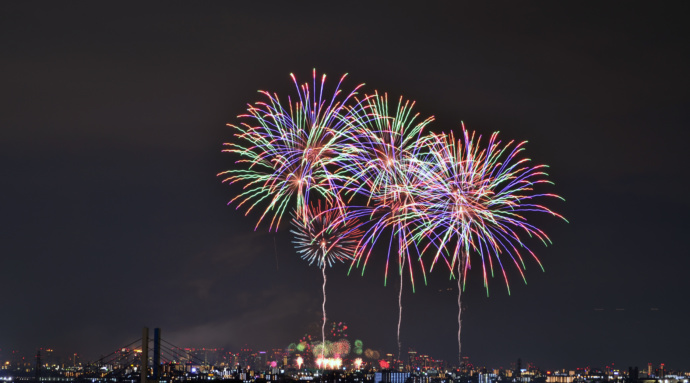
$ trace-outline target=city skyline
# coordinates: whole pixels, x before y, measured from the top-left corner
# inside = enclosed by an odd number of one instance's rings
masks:
[[[595,365],[645,366],[650,362],[690,371],[690,352],[682,343],[690,337],[687,278],[690,262],[684,243],[686,216],[688,118],[687,29],[682,10],[674,5],[547,3],[525,1],[497,4],[445,3],[415,4],[318,4],[149,3],[134,5],[91,3],[6,3],[0,6],[0,70],[0,146],[3,198],[0,285],[3,313],[0,317],[0,349],[30,351],[47,345],[93,358],[137,338],[143,326],[161,327],[174,345],[236,349],[252,342],[257,349],[289,344],[321,319],[321,273],[297,255],[287,226],[270,233],[266,224],[255,230],[256,217],[227,204],[234,192],[215,175],[232,166],[232,158],[220,152],[247,105],[260,100],[259,89],[293,96],[291,73],[306,82],[314,69],[334,83],[345,73],[344,89],[364,83],[363,91],[415,100],[421,118],[435,116],[429,130],[460,132],[460,122],[486,137],[498,130],[503,141],[527,141],[526,154],[537,164],[547,164],[553,192],[566,199],[548,206],[570,220],[567,224],[548,217],[530,217],[554,242],[547,247],[528,241],[545,268],[526,260],[525,285],[517,269],[506,269],[511,282],[510,296],[500,278],[491,279],[488,298],[478,269],[470,271],[463,299],[463,352],[484,365],[498,366],[522,358],[548,369]],[[397,277],[384,286],[385,250],[376,252],[365,272],[340,263],[328,271],[328,319],[347,322],[351,333],[375,349],[396,353]],[[401,343],[450,362],[457,354],[457,284],[441,268],[403,291]]]
[[[463,357],[463,362],[460,367],[455,362],[436,358],[420,350],[410,349],[405,351],[398,360],[393,352],[381,352],[369,349],[365,352],[355,352],[353,347],[352,351],[335,357],[341,361],[343,369],[350,369],[357,365],[364,369],[409,371],[414,370],[432,370],[449,372],[453,370],[471,370],[476,372],[487,371],[495,373],[502,372],[533,371],[548,375],[561,373],[583,375],[604,373],[608,375],[619,375],[618,380],[627,375],[631,369],[636,369],[646,377],[663,377],[663,374],[690,377],[690,372],[679,369],[662,362],[650,363],[641,366],[610,363],[600,365],[553,368],[544,368],[528,360],[518,358],[507,365],[493,366],[477,364],[468,356]],[[237,350],[230,350],[223,348],[192,348],[175,346],[161,339],[160,362],[164,365],[207,365],[216,368],[238,368],[256,371],[267,371],[275,368],[284,369],[288,368],[293,369],[320,370],[317,361],[317,354],[310,351],[292,347],[284,348],[254,349],[248,344]],[[143,345],[140,338],[138,341],[117,349],[95,360],[86,360],[77,353],[61,353],[51,348],[42,347],[29,355],[24,355],[20,351],[0,352],[0,370],[15,371],[21,366],[34,368],[38,362],[47,369],[77,367],[83,368],[96,365],[117,364],[122,362],[133,363],[141,359]],[[152,335],[149,339],[148,353],[149,365],[156,359],[153,347],[154,339]]]

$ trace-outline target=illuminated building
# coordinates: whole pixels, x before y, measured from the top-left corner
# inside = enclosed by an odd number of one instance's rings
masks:
[[[255,364],[253,365],[257,368],[261,369],[265,368],[268,364],[267,354],[266,351],[259,351],[255,356]]]
[[[417,355],[416,351],[412,350],[408,350],[408,365],[410,369],[416,369],[420,367],[417,359]]]
[[[410,372],[394,372],[390,370],[384,370],[375,374],[374,382],[379,383],[377,382],[386,383],[405,383],[410,376]]]
[[[252,357],[252,349],[245,346],[245,348],[240,349],[239,358],[239,365],[243,367],[251,366],[252,362],[253,362]]]

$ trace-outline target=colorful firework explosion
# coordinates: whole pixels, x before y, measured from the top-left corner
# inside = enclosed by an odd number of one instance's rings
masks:
[[[453,134],[431,135],[433,139],[424,166],[417,167],[419,183],[415,192],[417,206],[422,210],[425,217],[424,222],[415,221],[416,226],[411,229],[411,238],[428,240],[437,249],[431,267],[442,257],[453,273],[457,268],[458,288],[458,348],[460,354],[461,312],[461,295],[465,285],[467,271],[471,268],[471,253],[478,254],[486,290],[488,295],[488,275],[494,276],[495,263],[500,269],[510,294],[509,284],[504,264],[507,259],[516,265],[524,280],[525,263],[522,253],[529,253],[542,266],[537,257],[521,240],[521,234],[540,239],[545,245],[551,242],[543,231],[528,223],[523,213],[540,212],[564,219],[562,216],[535,202],[544,197],[561,198],[556,195],[536,193],[534,189],[540,184],[550,184],[544,171],[545,165],[529,166],[529,158],[519,158],[525,143],[514,144],[513,140],[504,146],[497,138],[497,133],[492,134],[485,149],[481,147],[481,138],[469,133],[462,125],[463,138],[456,142]]]
[[[323,209],[320,200],[316,205],[311,204],[306,213],[307,220],[293,212],[292,224],[294,228],[289,231],[294,235],[293,243],[301,258],[307,260],[310,265],[314,263],[321,268],[326,264],[331,267],[337,261],[354,260],[354,254],[361,237],[362,233],[358,228],[358,220],[342,220],[340,214],[340,209],[335,208]]]
[[[347,338],[348,336],[347,331],[348,327],[345,322],[331,322],[331,328],[330,335],[334,338]]]
[[[405,239],[406,221],[416,214],[411,192],[417,182],[411,167],[416,166],[415,158],[427,141],[422,134],[425,127],[433,121],[433,116],[419,122],[419,114],[411,114],[414,103],[400,98],[393,113],[389,110],[387,94],[381,95],[377,93],[366,98],[366,107],[356,109],[368,115],[364,116],[355,114],[359,122],[357,132],[359,150],[353,151],[344,167],[350,175],[344,187],[344,194],[353,194],[365,196],[367,200],[366,205],[349,207],[351,217],[365,217],[374,222],[365,233],[361,244],[356,254],[356,264],[362,263],[364,270],[374,245],[387,227],[392,229],[385,274],[385,281],[387,277],[393,237],[398,236],[398,265],[400,275],[407,262],[414,290],[413,260]]]
[[[314,70],[312,87],[307,83],[299,85],[295,77],[291,75],[297,89],[297,97],[294,102],[288,97],[287,107],[283,105],[277,94],[261,91],[268,100],[249,105],[246,114],[237,117],[246,121],[238,125],[228,125],[236,130],[234,142],[226,143],[223,152],[232,153],[240,157],[235,163],[242,165],[242,169],[231,169],[218,174],[228,184],[238,183],[243,185],[243,191],[230,200],[229,204],[237,203],[237,208],[247,204],[246,215],[255,207],[263,203],[267,205],[257,222],[256,228],[266,216],[272,216],[269,229],[277,229],[286,210],[292,206],[291,200],[295,197],[297,216],[305,215],[312,191],[332,203],[335,197],[334,186],[339,176],[330,170],[331,165],[338,163],[353,150],[350,139],[353,120],[351,113],[358,108],[344,106],[352,100],[359,86],[343,97],[340,87],[345,75],[341,78],[332,96],[328,98],[324,96],[325,74],[319,84]]]
[[[283,105],[276,94],[261,92],[269,100],[250,105],[239,126],[229,125],[236,129],[235,142],[227,143],[224,151],[238,155],[241,168],[222,172],[223,182],[243,184],[243,190],[228,203],[247,207],[246,215],[257,205],[266,204],[255,227],[270,216],[269,230],[278,228],[285,212],[292,208],[296,249],[302,258],[321,267],[323,276],[323,303],[322,342],[319,346],[322,361],[327,348],[325,337],[326,266],[349,259],[364,270],[375,245],[385,231],[390,231],[384,285],[386,284],[391,253],[397,248],[397,263],[400,276],[398,343],[400,352],[401,299],[404,267],[408,268],[414,292],[413,261],[418,261],[426,281],[421,255],[432,250],[431,269],[442,260],[458,280],[458,346],[460,351],[461,297],[472,258],[481,265],[485,289],[489,295],[488,279],[499,267],[509,293],[510,289],[504,263],[514,263],[524,280],[524,255],[528,254],[541,264],[536,256],[520,239],[526,235],[550,243],[545,233],[527,221],[524,213],[541,212],[565,219],[537,202],[544,197],[561,197],[534,192],[539,184],[549,183],[544,165],[529,167],[529,159],[519,158],[525,143],[502,145],[495,132],[482,150],[481,138],[462,127],[462,138],[456,142],[452,133],[422,135],[424,129],[434,118],[418,121],[418,114],[412,114],[413,103],[400,99],[394,113],[389,113],[387,95],[374,94],[358,101],[355,94],[361,85],[348,94],[341,94],[342,76],[331,98],[324,96],[325,75],[318,84],[315,70],[312,84],[299,85],[293,75],[298,97]],[[356,196],[367,201],[361,206],[348,206]],[[362,347],[355,342],[355,353],[362,354]],[[321,200],[328,208],[321,209]]]
[[[527,222],[524,212],[540,212],[564,219],[563,217],[540,204],[533,203],[544,197],[561,198],[554,194],[535,193],[534,188],[540,184],[552,184],[546,178],[545,165],[529,166],[529,159],[518,157],[524,149],[525,142],[514,145],[513,141],[503,146],[496,133],[492,134],[485,149],[481,149],[481,137],[467,131],[463,125],[463,139],[455,141],[453,133],[432,136],[433,140],[425,166],[417,167],[419,183],[415,195],[416,206],[423,211],[425,219],[412,230],[415,237],[428,238],[437,250],[432,262],[432,268],[442,257],[452,271],[460,266],[463,280],[471,266],[469,255],[472,251],[479,256],[485,286],[488,295],[488,276],[494,276],[495,262],[500,269],[510,293],[508,279],[503,262],[508,259],[517,266],[523,278],[525,265],[523,254],[528,253],[542,266],[537,257],[521,240],[521,234],[540,239],[545,245],[551,242],[544,232]]]

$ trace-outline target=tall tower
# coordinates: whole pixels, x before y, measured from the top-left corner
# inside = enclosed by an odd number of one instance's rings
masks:
[[[161,337],[161,332],[160,328],[154,328],[154,344],[153,367],[153,378],[156,382],[160,380],[160,361],[161,351],[160,347]]]
[[[35,373],[35,377],[36,383],[39,383],[40,381],[41,360],[41,355],[40,350],[41,349],[37,350],[36,359]]]
[[[148,363],[148,339],[149,341],[148,332],[148,328],[144,326],[142,333],[142,342],[141,365],[141,378],[140,383],[147,383]]]

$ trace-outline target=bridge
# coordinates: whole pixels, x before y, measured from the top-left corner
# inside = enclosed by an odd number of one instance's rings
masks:
[[[117,381],[126,380],[134,383],[138,374],[140,383],[147,383],[176,380],[175,378],[185,376],[184,380],[188,380],[195,377],[204,379],[214,374],[213,369],[206,361],[199,358],[188,351],[169,342],[162,338],[160,328],[154,328],[153,337],[149,336],[149,328],[143,327],[142,337],[102,357],[92,364],[92,370],[86,375],[100,380]]]
[[[142,337],[119,348],[91,363],[87,364],[81,372],[75,371],[72,376],[53,377],[41,376],[38,369],[34,379],[28,378],[23,380],[40,382],[59,381],[63,380],[70,381],[111,382],[148,383],[169,382],[177,380],[206,380],[211,376],[219,374],[208,362],[196,356],[191,352],[175,345],[162,338],[160,328],[155,328],[151,338],[148,327],[143,327]],[[39,354],[36,361],[41,360]]]

